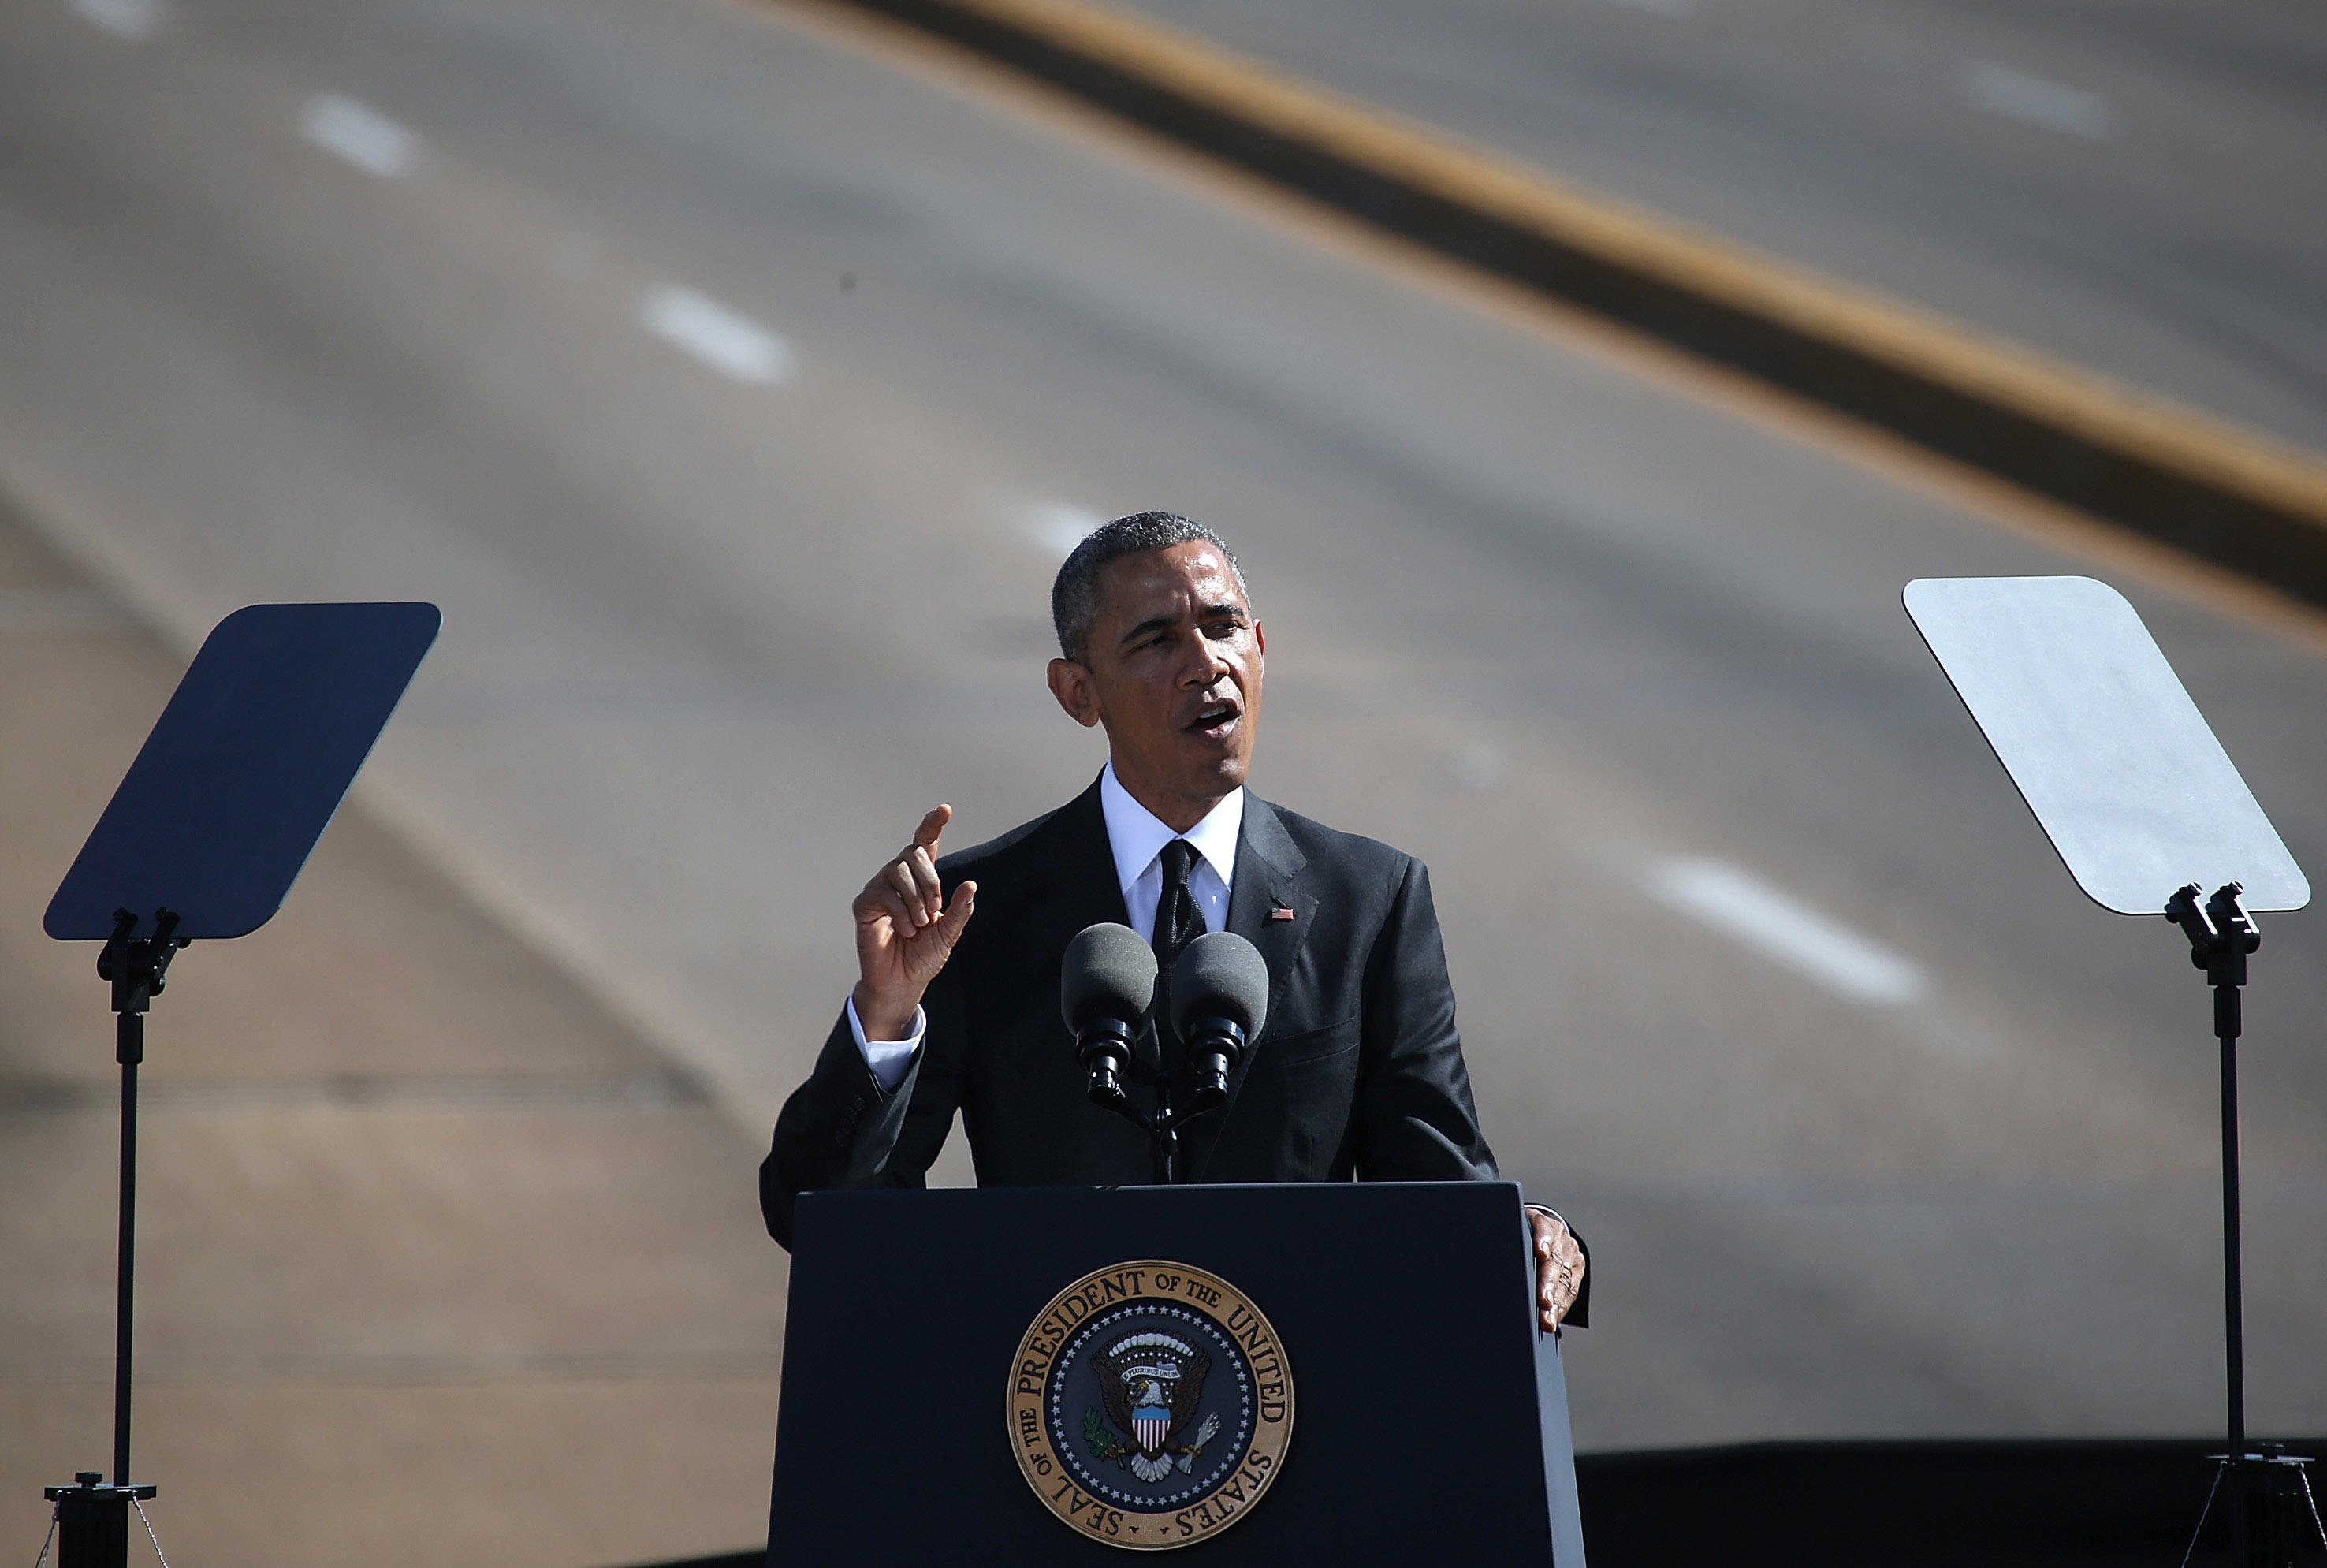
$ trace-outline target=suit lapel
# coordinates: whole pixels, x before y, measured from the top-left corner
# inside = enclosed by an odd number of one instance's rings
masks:
[[[1091,923],[1128,923],[1127,909],[1117,882],[1097,780],[1089,789],[1058,812],[1044,854],[1044,875],[1053,880],[1054,895],[1039,898],[1034,907],[1047,916],[1043,950],[1063,951],[1074,937]]]
[[[1248,791],[1226,929],[1250,940],[1265,960],[1269,974],[1271,1021],[1286,993],[1299,951],[1314,922],[1317,900],[1301,890],[1297,876],[1306,861],[1267,803]],[[1258,1038],[1251,1043],[1229,1079],[1226,1105],[1193,1124],[1188,1137],[1187,1167],[1191,1180],[1200,1180],[1236,1107],[1240,1090],[1256,1055],[1264,1050],[1274,1022],[1265,1020]],[[1277,910],[1292,910],[1292,919],[1275,918]]]
[[[1076,934],[1096,922],[1128,923],[1097,783],[1033,828],[1026,839],[1002,853],[1012,857],[1006,898],[997,872],[993,907],[980,910],[977,921],[990,921],[978,958],[990,958],[978,974],[995,1027],[993,1046],[978,1062],[986,1079],[966,1099],[992,1109],[991,1120],[965,1122],[988,1143],[1040,1146],[1039,1157],[1013,1152],[991,1156],[989,1180],[1013,1180],[1000,1171],[1032,1169],[1054,1181],[1070,1170],[1076,1181],[1133,1183],[1149,1180],[1148,1136],[1087,1100],[1087,1077],[1061,1013],[1061,957]]]

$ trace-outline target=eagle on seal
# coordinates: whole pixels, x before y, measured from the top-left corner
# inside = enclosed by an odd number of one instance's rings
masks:
[[[1196,1414],[1210,1360],[1183,1341],[1164,1333],[1145,1332],[1125,1338],[1093,1360],[1103,1405],[1116,1426],[1133,1439],[1134,1450],[1128,1456],[1129,1468],[1144,1481],[1154,1482],[1166,1476],[1175,1462],[1182,1472],[1191,1471],[1193,1459],[1218,1427],[1214,1418],[1174,1450],[1172,1446]]]

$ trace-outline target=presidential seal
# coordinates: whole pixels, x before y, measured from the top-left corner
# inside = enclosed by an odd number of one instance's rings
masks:
[[[1262,1497],[1282,1466],[1294,1419],[1294,1389],[1285,1353],[1266,1317],[1237,1288],[1204,1271],[1168,1261],[1119,1264],[1090,1274],[1061,1292],[1036,1319],[1019,1347],[1008,1399],[1009,1437],[1022,1472],[1033,1490],[1061,1520],[1094,1539],[1130,1549],[1167,1549],[1192,1544],[1232,1524]]]

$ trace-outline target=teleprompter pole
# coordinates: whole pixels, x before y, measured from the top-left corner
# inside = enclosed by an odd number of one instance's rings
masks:
[[[132,938],[140,918],[129,910],[117,910],[115,933],[99,954],[98,974],[112,985],[112,1007],[117,1016],[117,1060],[122,1069],[121,1087],[113,1485],[126,1488],[130,1479],[138,1087],[138,1071],[144,1059],[145,1017],[154,997],[164,991],[166,969],[182,944],[173,937],[181,919],[173,910],[157,910],[153,936],[139,940]]]
[[[130,1476],[137,1129],[138,1070],[144,1055],[144,1013],[125,1011],[117,1016],[117,1058],[121,1069],[121,1085],[113,1476],[115,1486],[126,1485]]]
[[[2200,884],[2185,884],[2168,903],[2165,913],[2189,937],[2192,965],[2205,971],[2214,1001],[2214,1030],[2220,1050],[2221,1133],[2227,1449],[2222,1461],[2229,1481],[2238,1568],[2294,1568],[2307,1493],[2301,1480],[2305,1458],[2285,1454],[2283,1443],[2260,1444],[2262,1451],[2251,1451],[2247,1435],[2243,1359],[2243,1323],[2238,1087],[2238,1043],[2242,1032],[2242,989],[2247,980],[2247,957],[2260,947],[2259,929],[2242,904],[2242,886],[2235,881],[2219,889],[2200,907]]]
[[[154,1486],[131,1482],[131,1461],[138,1072],[144,1058],[144,1022],[153,997],[164,990],[166,970],[176,951],[190,943],[175,938],[179,914],[165,909],[156,911],[153,934],[142,939],[133,937],[141,919],[131,910],[117,910],[115,930],[98,956],[98,975],[112,985],[112,1008],[117,1016],[117,1060],[121,1069],[121,1087],[113,1470],[110,1484],[97,1471],[79,1472],[73,1486],[46,1488],[43,1495],[54,1504],[59,1537],[59,1568],[126,1568],[130,1511],[136,1502],[155,1496]]]
[[[2191,965],[2205,971],[2213,994],[2214,1031],[2219,1042],[2220,1070],[2226,1404],[2229,1452],[2234,1464],[2246,1456],[2237,1078],[2237,1044],[2242,1031],[2241,990],[2247,980],[2247,957],[2259,947],[2260,932],[2240,901],[2241,885],[2231,882],[2215,891],[2201,909],[2200,884],[2184,884],[2167,903],[2166,917],[2181,927],[2191,944]]]
[[[2220,1066],[2225,1343],[2229,1452],[2243,1454],[2246,1444],[2243,1363],[2241,1233],[2237,1073],[2237,1034],[2234,1022],[2230,1033],[2218,1033]],[[2216,991],[2219,1031],[2222,1000],[2228,998],[2235,1013],[2238,992],[2224,987]]]

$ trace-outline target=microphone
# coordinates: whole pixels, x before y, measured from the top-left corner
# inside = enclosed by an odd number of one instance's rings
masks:
[[[1075,1034],[1079,1057],[1089,1069],[1088,1095],[1094,1104],[1127,1115],[1128,1103],[1119,1078],[1130,1057],[1132,1042],[1153,1001],[1158,966],[1153,948],[1130,928],[1118,924],[1102,922],[1086,928],[1075,937],[1066,952],[1061,973],[1061,1008],[1066,1025]]]
[[[1226,1104],[1228,1078],[1266,1020],[1269,985],[1266,962],[1249,940],[1230,931],[1217,931],[1197,936],[1183,950],[1174,965],[1170,985],[1172,1021],[1175,1032],[1185,1044],[1199,1082],[1188,1115],[1198,1115]]]

